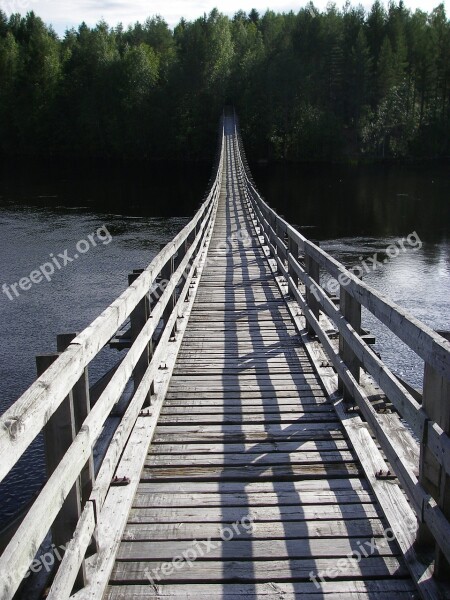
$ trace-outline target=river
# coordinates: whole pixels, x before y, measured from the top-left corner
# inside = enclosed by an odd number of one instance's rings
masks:
[[[56,334],[83,329],[126,288],[127,275],[134,269],[146,267],[158,251],[189,219],[202,199],[210,173],[210,167],[203,165],[137,165],[132,167],[91,164],[13,165],[3,163],[0,168],[0,286],[7,285],[0,293],[0,318],[2,343],[0,347],[0,413],[12,404],[35,379],[35,355],[54,351]],[[365,265],[364,280],[386,294],[434,329],[450,330],[450,184],[447,166],[362,166],[356,167],[317,165],[254,165],[253,170],[256,181],[265,198],[305,235],[320,242],[321,246],[348,266]],[[0,527],[37,491],[44,478],[42,440],[38,439],[0,487]],[[423,366],[418,358],[365,313],[364,323],[377,337],[376,349],[394,370],[420,389]],[[32,283],[26,291],[12,285],[55,258],[60,266],[39,283]],[[107,351],[101,369],[117,357],[116,351]],[[100,367],[95,363],[90,373],[93,382],[100,373]]]

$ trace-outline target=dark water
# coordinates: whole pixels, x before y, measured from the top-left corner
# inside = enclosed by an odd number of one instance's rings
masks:
[[[253,167],[254,175],[261,192],[269,202],[307,237],[319,242],[322,247],[348,267],[360,266],[363,271],[363,280],[387,296],[435,330],[450,331],[450,165],[341,166],[303,165],[299,166]],[[363,309],[363,323],[377,338],[375,349],[394,372],[419,389],[422,387],[423,363],[416,355],[367,312]],[[376,264],[372,260],[376,254]]]
[[[55,338],[58,333],[83,329],[125,289],[129,271],[147,266],[162,244],[170,240],[194,212],[203,197],[210,174],[210,166],[139,166],[131,168],[93,165],[14,166],[2,164],[0,169],[0,285],[16,283],[65,250],[74,258],[78,241],[85,240],[85,253],[51,275],[51,282],[36,283],[17,297],[10,290],[13,300],[0,290],[0,321],[2,336],[0,348],[0,413],[10,406],[32,382],[35,376],[35,354],[55,350]],[[350,267],[378,252],[382,257],[387,247],[416,231],[415,245],[405,243],[402,251],[386,265],[364,276],[364,280],[387,294],[435,329],[450,329],[450,225],[448,168],[444,166],[422,167],[271,167],[254,167],[255,179],[265,197],[306,235],[321,242],[322,246]],[[42,443],[38,440],[0,488],[0,527],[43,482]],[[379,352],[392,367],[420,388],[422,368],[420,361],[375,323],[366,317],[370,329],[377,335]],[[106,351],[101,368],[118,359],[115,351]],[[90,374],[93,381],[101,372],[95,364]]]

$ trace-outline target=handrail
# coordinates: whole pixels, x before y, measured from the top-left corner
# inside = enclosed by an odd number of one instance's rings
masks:
[[[205,240],[213,225],[222,182],[225,141],[224,123],[222,123],[216,173],[208,195],[193,218],[160,252],[135,280],[98,318],[79,334],[30,387],[0,418],[0,481],[8,474],[27,448],[66,403],[89,364],[123,325],[126,320],[138,310],[143,301],[148,303],[149,295],[158,285],[162,292],[129,350],[90,411],[67,449],[0,558],[0,597],[4,600],[12,598],[26,574],[38,549],[77,483],[79,476],[90,457],[105,422],[127,385],[162,319],[165,325],[160,340],[167,342],[175,332],[182,302],[188,297],[191,283],[195,276]],[[164,342],[153,349],[142,378],[135,381],[134,395],[129,402],[127,411],[108,451],[89,498],[85,500],[85,512],[79,522],[92,537],[92,515],[101,511],[113,475],[132,427],[148,395],[162,357]],[[73,584],[78,568],[73,575]]]
[[[245,186],[247,198],[260,232],[288,286],[290,294],[300,306],[306,320],[308,332],[316,335],[329,357],[339,377],[345,398],[355,401],[376,436],[411,503],[419,523],[425,526],[436,541],[440,552],[450,561],[450,515],[445,500],[450,479],[450,441],[447,416],[441,415],[450,401],[448,394],[450,378],[450,343],[444,338],[373,288],[364,283],[335,259],[296,230],[264,201],[256,188],[246,161],[241,138],[236,125],[235,134],[238,138],[238,159],[241,178]],[[425,361],[424,402],[420,405],[416,400],[361,337],[361,305],[366,308]],[[421,457],[419,478],[401,459],[402,451],[397,438],[393,438],[385,430],[360,382],[361,367],[369,373],[419,440]],[[340,282],[340,308],[338,308],[320,284],[320,267]],[[320,323],[320,310],[330,319],[339,333],[339,352]],[[436,464],[441,471],[437,484],[429,481],[429,473]],[[300,252],[304,255],[304,266],[300,258]],[[304,287],[304,293],[298,284],[299,280]]]

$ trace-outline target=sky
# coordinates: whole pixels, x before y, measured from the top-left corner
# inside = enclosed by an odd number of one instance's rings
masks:
[[[231,16],[240,9],[249,12],[253,7],[263,14],[269,8],[277,12],[298,11],[308,0],[145,0],[0,0],[0,8],[9,15],[13,13],[23,14],[32,10],[47,23],[52,25],[59,35],[63,35],[66,28],[77,27],[83,20],[89,25],[95,25],[99,20],[104,19],[113,27],[120,22],[126,26],[137,21],[143,22],[149,16],[159,15],[165,19],[171,27],[175,26],[183,16],[186,20],[193,20],[217,7],[221,12]],[[439,4],[439,0],[404,0],[404,5],[413,10],[417,8],[429,12]],[[360,4],[367,9],[371,6],[373,0],[353,0],[352,4]],[[328,0],[317,0],[313,4],[322,11],[326,6]],[[339,8],[345,2],[337,0],[336,3]]]

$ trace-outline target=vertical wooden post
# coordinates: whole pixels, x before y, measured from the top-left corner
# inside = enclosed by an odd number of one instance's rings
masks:
[[[428,417],[439,425],[446,434],[450,435],[450,382],[437,373],[429,364],[425,363],[423,393],[423,408]],[[420,447],[419,480],[427,492],[434,498],[446,517],[450,520],[450,478],[434,456],[427,448],[425,438]],[[437,579],[450,580],[450,566],[443,553],[436,543],[435,565],[434,574]],[[425,524],[419,524],[416,546],[431,546],[435,543],[428,528]],[[449,333],[444,336],[450,339]]]
[[[189,246],[187,238],[181,245],[178,251],[177,258],[175,265],[175,270],[180,265],[182,261],[185,257],[188,251]],[[187,276],[186,271],[190,270],[189,269],[189,263],[185,268],[183,275],[180,280],[180,289],[183,289],[186,282]],[[190,260],[192,261],[192,257]]]
[[[57,467],[75,438],[75,421],[72,396],[68,395],[63,401],[44,427],[44,443],[47,475],[48,479]],[[72,537],[81,513],[81,495],[79,481],[77,480],[68,495],[51,528],[53,545],[58,549],[58,554],[62,553]],[[58,358],[59,354],[54,354],[37,355],[36,360],[38,378]],[[87,581],[85,567],[83,563],[75,581],[76,588],[84,587]]]
[[[288,235],[288,251],[296,261],[298,261],[299,251],[298,244]],[[296,289],[298,286],[298,276],[292,265],[288,262],[288,269],[290,277],[292,281],[288,282],[290,291],[293,285]]]
[[[275,245],[276,253],[278,257],[281,261],[284,266],[286,256],[284,256],[283,251],[278,245],[277,243],[278,241],[282,241],[282,234],[279,222],[277,215],[274,215],[274,219],[275,239]],[[279,269],[278,265],[276,269]]]
[[[361,306],[358,301],[351,296],[347,291],[344,285],[340,285],[340,311],[344,317],[357,333],[361,334]],[[361,365],[359,360],[351,348],[343,338],[342,335],[339,335],[339,354],[349,369],[355,379],[359,384],[360,378],[360,371]],[[343,394],[344,402],[353,403],[354,400],[340,378],[338,380],[338,388]]]
[[[309,276],[318,284],[320,283],[320,268],[318,263],[309,255],[307,247],[305,245],[305,269]],[[306,302],[318,321],[320,314],[320,306],[313,290],[307,286],[306,289]],[[315,331],[311,324],[307,320],[306,325],[308,335],[315,335]]]
[[[147,322],[150,316],[150,305],[147,293],[133,311],[130,316],[131,328],[131,343],[133,344]],[[152,339],[148,344],[147,344],[133,371],[134,389],[137,389],[144,376],[150,362],[153,351]],[[147,407],[151,405],[151,399],[152,389],[151,387],[142,406]],[[139,276],[139,272],[134,272],[127,278],[130,286]]]
[[[268,258],[274,259],[275,257],[275,253],[274,249],[272,249],[271,245],[273,245],[273,240],[274,236],[272,231],[273,221],[271,214],[267,214],[266,217],[267,224],[267,228],[266,232],[267,234]]]
[[[83,374],[73,388],[71,394],[74,416],[75,434],[78,434],[91,409],[90,403],[89,380],[88,368],[86,367]],[[93,453],[90,457],[80,474],[81,507],[83,508],[90,496],[92,489],[95,476],[94,468]],[[61,334],[57,336],[57,352],[63,352],[77,336],[77,333],[68,333],[66,334]]]
[[[163,268],[161,272],[161,277],[163,281],[170,281],[175,270],[175,261],[173,255],[168,261]],[[176,290],[174,290],[163,313],[164,326],[166,326],[167,322],[176,304]],[[199,227],[199,224],[197,224],[196,229],[197,234],[197,227]],[[174,332],[176,332],[176,326],[175,324]]]

